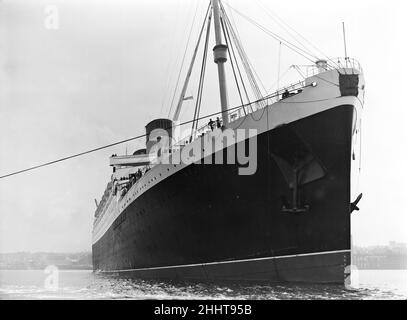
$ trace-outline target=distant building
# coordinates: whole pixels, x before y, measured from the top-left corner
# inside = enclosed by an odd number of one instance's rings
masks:
[[[361,269],[383,269],[392,270],[403,269],[407,269],[407,244],[392,241],[386,246],[376,246],[362,247],[352,246],[352,264]]]
[[[42,252],[38,253],[31,253],[22,252],[18,253],[14,253],[0,254],[0,269],[44,269],[50,265],[54,265],[61,269],[92,269],[92,261],[90,252],[76,253],[64,254],[66,253],[46,253]]]

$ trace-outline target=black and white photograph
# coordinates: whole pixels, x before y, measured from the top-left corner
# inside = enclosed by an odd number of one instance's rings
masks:
[[[256,312],[251,303],[259,300],[267,304],[274,300],[407,300],[407,172],[406,168],[407,112],[405,101],[407,43],[405,39],[407,4],[401,0],[308,0],[0,0],[0,300],[125,300],[152,301],[148,311],[156,319],[216,316],[253,316]]]

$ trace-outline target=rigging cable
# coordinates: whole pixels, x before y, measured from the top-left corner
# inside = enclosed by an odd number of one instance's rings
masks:
[[[294,44],[285,39],[271,31],[266,28],[249,17],[227,4],[231,9],[237,13],[246,20],[261,30],[265,33],[273,38],[278,41],[280,41],[287,47],[298,54],[302,56],[313,63],[318,59],[318,57],[300,48]]]
[[[255,75],[256,75],[259,80],[259,77],[255,71],[244,49],[241,41],[239,36],[236,32],[227,16],[226,16],[229,21],[229,25],[231,30],[232,36],[238,49],[238,52],[240,56],[246,71],[249,81],[251,85],[256,98],[259,99],[264,96],[263,95],[257,83]],[[263,88],[265,88],[263,84],[260,79],[260,82]]]
[[[231,40],[228,28],[227,29],[227,25],[225,28],[227,37],[226,41],[230,43],[230,47],[238,72],[241,83],[245,93],[246,98],[248,103],[250,102],[250,99],[244,82],[240,68],[238,63],[233,45],[232,41]],[[223,24],[223,19],[222,22]],[[229,45],[228,48],[229,50]]]
[[[205,18],[202,24],[201,31],[200,29],[198,40],[193,53],[191,62],[187,72],[186,78],[182,89],[181,92],[180,96],[173,118],[175,121],[178,120],[179,116],[180,113],[182,108],[183,102],[185,99],[185,94],[188,88],[189,84],[190,77],[192,73],[195,62],[196,56],[198,52],[201,41],[202,36],[205,29],[206,23],[207,17],[208,19],[208,14],[212,15],[212,12],[209,7],[208,10],[205,16]]]
[[[221,20],[221,24],[222,28],[225,38],[227,48],[229,57],[231,64],[232,69],[234,77],[238,92],[241,103],[244,104],[240,88],[237,77],[233,61],[232,57],[229,43],[227,34],[226,32],[224,22],[222,17]]]
[[[279,77],[280,81],[285,78],[285,77],[291,69],[293,67],[291,66]],[[273,91],[271,90],[275,89],[275,91],[279,91],[279,89],[277,85],[278,84],[277,81],[273,83],[269,90],[269,91]]]
[[[298,66],[294,65],[292,66],[305,81],[306,79],[306,78],[304,74],[303,74]]]
[[[287,26],[289,27],[283,20],[276,15],[263,4],[260,0],[257,0],[257,3],[270,19],[278,24],[283,30],[287,32],[288,35],[292,37],[292,39],[298,43],[305,51],[311,52],[308,47],[307,47],[285,27]]]
[[[210,16],[208,23],[207,37],[205,45],[205,50],[204,48],[205,54],[203,62],[204,62],[203,69],[203,74],[202,81],[201,92],[199,102],[199,106],[197,114],[197,118],[199,118],[201,107],[202,98],[204,83],[206,71],[207,59],[209,42],[211,25],[211,18]],[[196,120],[196,130],[198,126],[198,121],[199,120]]]
[[[257,99],[263,96],[257,84],[257,82],[252,71],[252,67],[244,50],[242,44],[238,35],[232,25],[225,11],[223,11],[224,15],[232,36],[232,40],[233,40],[236,46],[239,55],[246,72],[249,81],[253,91]]]
[[[281,61],[281,54],[282,44],[280,40],[279,44],[279,48],[278,63],[278,68],[277,85],[277,90],[279,90],[280,80]]]
[[[223,12],[226,23],[229,28],[232,39],[235,44],[236,47],[246,73],[253,92],[257,100],[262,99],[260,98],[264,96],[263,95],[258,87],[256,79],[252,71],[252,67],[245,52],[237,34],[236,33],[223,7],[222,8]]]
[[[176,84],[170,107],[169,113],[168,114],[168,118],[169,118],[173,107],[174,101],[178,87],[180,79],[184,64],[186,56],[190,41],[193,30],[193,26],[194,26],[197,13],[198,9],[198,3],[196,8],[191,27],[188,38],[184,53],[181,63],[181,68],[180,68]],[[208,11],[210,6],[209,4]]]
[[[230,20],[231,22],[231,26],[233,26],[233,29],[236,30],[237,39],[238,39],[240,44],[242,44],[241,38],[240,38],[236,24],[234,18],[233,12],[231,10],[230,14],[232,19]],[[246,57],[250,66],[262,87],[265,92],[267,93],[267,91],[261,79],[254,68],[247,56]],[[227,17],[227,14],[225,8],[224,8],[222,3],[221,2],[221,6],[224,13]],[[228,16],[227,18],[229,19]]]
[[[326,58],[327,58],[327,60],[332,62],[336,67],[340,67],[339,66],[334,60],[330,58],[323,52],[311,42],[301,34],[293,28],[281,18],[269,8],[259,0],[257,0],[258,4],[263,8],[265,12],[269,17],[283,28],[292,38],[304,48],[308,51],[311,52],[308,48],[286,29],[288,28],[291,30],[304,40],[307,43]],[[286,28],[281,24],[284,24],[287,28]]]
[[[144,138],[148,135],[146,134],[142,134],[137,136],[106,145],[92,149],[72,155],[38,165],[17,171],[0,176],[0,180],[1,179],[31,171],[44,167],[48,166],[75,158],[109,148],[128,142]],[[259,101],[254,101],[243,106],[242,105],[230,108],[226,110],[213,113],[200,117],[196,119],[190,120],[184,122],[170,127],[165,129],[167,130],[189,124],[193,122],[205,119],[228,112],[240,109],[240,108],[250,106],[248,105],[259,103]],[[273,94],[275,95],[270,95],[262,99],[265,100],[279,96],[279,94]],[[310,85],[302,87],[304,88]]]
[[[191,142],[194,132],[195,129],[196,131],[198,124],[198,120],[195,119],[199,118],[199,116],[202,98],[203,89],[205,76],[207,57],[208,48],[209,40],[211,25],[211,13],[208,18],[207,29],[205,43],[204,47],[203,58],[201,68],[200,78],[199,83],[196,103],[194,113],[194,118],[193,116],[194,121],[192,124],[190,140]]]
[[[99,147],[95,148],[69,156],[24,169],[0,176],[0,179],[16,175],[65,161],[92,153],[128,142],[143,138],[147,136],[147,134],[143,134],[137,136]],[[282,43],[290,49],[301,55],[305,58],[313,62],[315,62],[305,55],[313,56],[312,54],[308,53],[270,31],[248,17],[244,15],[228,5],[231,9],[235,11],[244,18],[281,43]],[[249,72],[248,77],[251,84],[255,78],[250,69],[250,64],[244,51],[240,52],[239,48],[242,49],[238,38],[234,32],[231,24],[222,5],[222,10],[227,24],[231,30],[232,38],[237,43],[235,43],[242,60],[245,69],[248,68]],[[194,119],[179,124],[166,129],[171,129],[175,127],[197,122],[197,121],[227,112],[246,107],[243,105],[201,117],[199,117],[199,111]],[[196,10],[182,61],[181,65],[181,69],[179,73],[175,91],[171,104],[170,114],[172,108],[176,90],[177,90],[179,81],[188,47],[196,17],[197,10]],[[270,95],[264,98],[261,94],[256,82],[252,83],[256,86],[258,91],[256,95],[260,92],[260,99],[247,104],[247,106],[266,101],[266,100],[274,96]],[[292,48],[294,47],[306,54],[303,54]],[[209,4],[208,10],[209,12],[210,5]]]
[[[225,37],[226,41],[230,44],[230,51],[232,52],[234,63],[235,61],[236,66],[239,76],[248,104],[250,101],[250,100],[246,86],[244,82],[243,78],[239,65],[235,52],[233,44],[230,37],[229,31],[226,24],[225,28],[226,32]],[[247,114],[245,107],[244,109],[243,107],[243,111],[246,116]],[[222,23],[224,23],[224,19],[223,17]],[[229,44],[228,46],[228,51],[229,49]],[[232,63],[232,58],[231,61]]]
[[[169,53],[170,51],[170,58],[168,62],[165,74],[167,75],[167,77],[164,94],[163,94],[161,103],[160,114],[162,114],[167,94],[170,86],[172,73],[170,73],[170,68],[173,64],[172,59],[173,61],[174,55],[174,43],[176,31],[178,29],[178,25],[180,20],[178,19],[176,24],[174,26],[172,33],[170,44],[172,44],[172,45],[168,51]],[[177,17],[178,13],[180,5],[180,0],[178,0],[175,12]]]

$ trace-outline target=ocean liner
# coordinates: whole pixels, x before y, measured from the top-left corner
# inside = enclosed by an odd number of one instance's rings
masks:
[[[294,84],[267,95],[261,93],[237,32],[220,0],[211,0],[209,5],[173,119],[156,119],[146,125],[146,147],[131,155],[113,156],[109,160],[114,172],[95,213],[92,250],[94,271],[125,274],[141,278],[209,281],[230,281],[344,283],[347,268],[351,263],[351,213],[356,210],[360,198],[353,187],[360,168],[360,150],[361,120],[365,87],[362,69],[357,61],[348,57],[342,58],[313,60],[302,80]],[[213,24],[216,42],[212,52],[217,66],[220,95],[220,113],[201,116],[200,107],[210,30]],[[181,124],[178,121],[193,67],[200,46],[203,46],[203,61],[193,120]],[[229,105],[225,69],[227,62],[231,65],[242,102],[237,108]],[[242,149],[253,156],[255,163],[244,163],[233,158]],[[185,136],[174,133],[181,125],[193,126]],[[249,84],[256,99],[249,99],[245,82]],[[214,148],[207,148],[207,141],[212,141]]]

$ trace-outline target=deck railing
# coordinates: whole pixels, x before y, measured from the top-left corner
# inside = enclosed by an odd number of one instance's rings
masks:
[[[338,58],[334,58],[332,59],[326,60],[327,64],[325,69],[328,70],[336,70],[340,69],[351,68],[357,70],[361,73],[363,73],[363,69],[359,61],[353,58],[349,58],[339,57]],[[295,67],[297,67],[302,70],[305,71],[305,75],[307,78],[316,75],[320,73],[319,68],[318,66],[314,64],[315,65],[295,65]]]
[[[260,100],[247,104],[228,112],[229,122],[235,121],[265,107],[273,104],[281,100],[284,92],[288,91],[290,95],[294,95],[304,88],[306,85],[304,80],[285,86],[272,93]],[[362,73],[364,72],[359,61],[353,58],[338,57],[336,58],[327,60],[326,71],[331,70],[349,68],[355,69]],[[192,140],[190,135],[186,136],[175,143],[172,147],[173,151],[182,149],[185,144],[193,141],[197,138],[210,131],[211,129],[208,122],[197,129],[192,135]],[[301,67],[306,68],[306,78],[316,75],[320,72],[317,65],[306,65]]]

